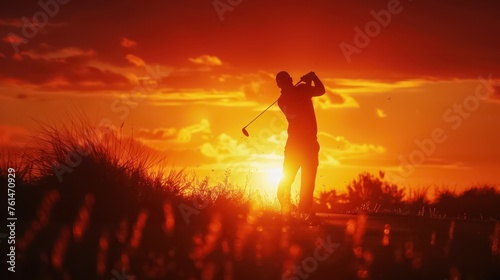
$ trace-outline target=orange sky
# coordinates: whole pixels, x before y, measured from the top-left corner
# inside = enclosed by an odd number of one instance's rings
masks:
[[[500,184],[500,135],[498,128],[500,117],[500,63],[500,20],[497,14],[498,5],[475,1],[248,1],[111,1],[73,1],[50,6],[48,19],[34,35],[25,26],[37,14],[47,13],[34,1],[20,1],[0,5],[0,145],[15,145],[36,134],[38,128],[34,119],[45,121],[64,121],[65,113],[76,107],[85,111],[92,120],[108,119],[115,128],[124,123],[124,131],[146,144],[168,155],[173,165],[196,169],[199,174],[212,174],[216,181],[228,167],[238,179],[251,172],[253,185],[273,191],[277,171],[281,165],[286,126],[285,119],[276,107],[249,127],[250,139],[241,135],[241,128],[280,95],[273,76],[280,70],[288,70],[296,80],[308,71],[314,70],[327,87],[327,94],[315,100],[321,147],[317,189],[342,188],[360,172],[384,170],[392,174],[391,179],[408,186],[443,185],[460,188],[477,183]],[[357,38],[357,28],[368,34],[366,38]],[[427,143],[420,152],[416,141]],[[223,3],[239,4],[231,8]],[[385,22],[375,23],[374,16]],[[347,44],[352,52],[346,56]]]

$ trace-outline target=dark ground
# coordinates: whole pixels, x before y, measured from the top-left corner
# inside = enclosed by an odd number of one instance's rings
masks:
[[[324,214],[320,216],[325,225],[318,227],[310,227],[285,222],[276,214],[257,211],[250,211],[246,213],[226,213],[215,210],[200,213],[192,223],[187,225],[177,216],[175,228],[170,234],[165,229],[162,216],[149,212],[142,227],[139,216],[131,217],[123,228],[124,237],[120,238],[118,223],[97,222],[98,218],[91,215],[88,226],[81,240],[77,240],[73,225],[64,223],[61,215],[55,215],[44,225],[43,221],[24,249],[19,249],[17,279],[127,279],[126,275],[134,276],[138,279],[478,279],[500,279],[500,262],[498,251],[493,251],[495,226],[500,227],[495,221],[436,219],[409,216],[347,215]],[[25,242],[33,223],[19,227],[24,232],[19,234]],[[322,246],[323,242],[335,245],[329,248]],[[384,228],[386,232],[386,245],[383,244]],[[40,220],[33,212],[31,218]],[[139,243],[133,244],[138,237]]]

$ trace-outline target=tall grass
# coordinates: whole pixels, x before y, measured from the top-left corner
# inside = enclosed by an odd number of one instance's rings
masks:
[[[112,270],[130,269],[144,252],[170,252],[172,261],[176,263],[176,271],[197,273],[190,255],[195,247],[193,238],[199,235],[209,237],[215,223],[224,223],[227,228],[235,228],[238,219],[250,211],[252,198],[250,193],[243,188],[233,185],[227,178],[221,182],[210,182],[209,178],[199,178],[183,169],[177,170],[166,166],[167,158],[160,156],[136,140],[123,136],[121,128],[98,127],[86,118],[70,116],[65,123],[39,123],[40,132],[29,148],[14,154],[2,153],[2,165],[15,168],[22,180],[18,180],[16,191],[19,209],[18,213],[20,221],[18,225],[20,270],[25,270],[22,274],[26,278],[37,279],[36,273],[54,270],[54,273],[44,273],[44,277],[69,274],[75,278],[90,279],[110,276]],[[203,241],[207,245],[213,246],[220,243],[221,233],[217,240]],[[92,263],[96,264],[96,269],[79,272],[85,266],[92,267]],[[182,206],[190,210],[188,217],[180,210]],[[35,263],[39,270],[28,270]],[[207,253],[217,250],[213,247]]]
[[[121,127],[118,131],[111,127],[99,127],[91,123],[88,119],[82,118],[69,118],[67,122],[59,124],[38,122],[41,131],[39,135],[36,139],[37,148],[30,162],[38,176],[42,177],[47,176],[51,176],[54,171],[54,167],[58,167],[58,165],[80,165],[78,162],[80,157],[84,160],[83,164],[90,168],[92,164],[96,167],[114,170],[121,170],[129,174],[136,172],[143,172],[153,167],[164,159],[159,158],[152,153],[147,147],[132,139],[123,137]]]

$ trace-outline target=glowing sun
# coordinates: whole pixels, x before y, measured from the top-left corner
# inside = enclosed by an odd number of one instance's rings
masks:
[[[282,177],[282,169],[280,168],[271,168],[267,170],[268,179],[269,183],[275,185],[276,187],[279,183]]]

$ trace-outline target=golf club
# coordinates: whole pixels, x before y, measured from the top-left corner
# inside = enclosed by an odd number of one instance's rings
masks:
[[[264,110],[251,121],[244,127],[242,129],[242,133],[247,137],[249,137],[249,134],[246,128],[257,119],[264,113],[269,109],[275,104],[278,102],[278,99],[276,100]],[[302,82],[304,82],[302,78],[301,79],[301,80],[294,85],[295,87],[299,85]]]

